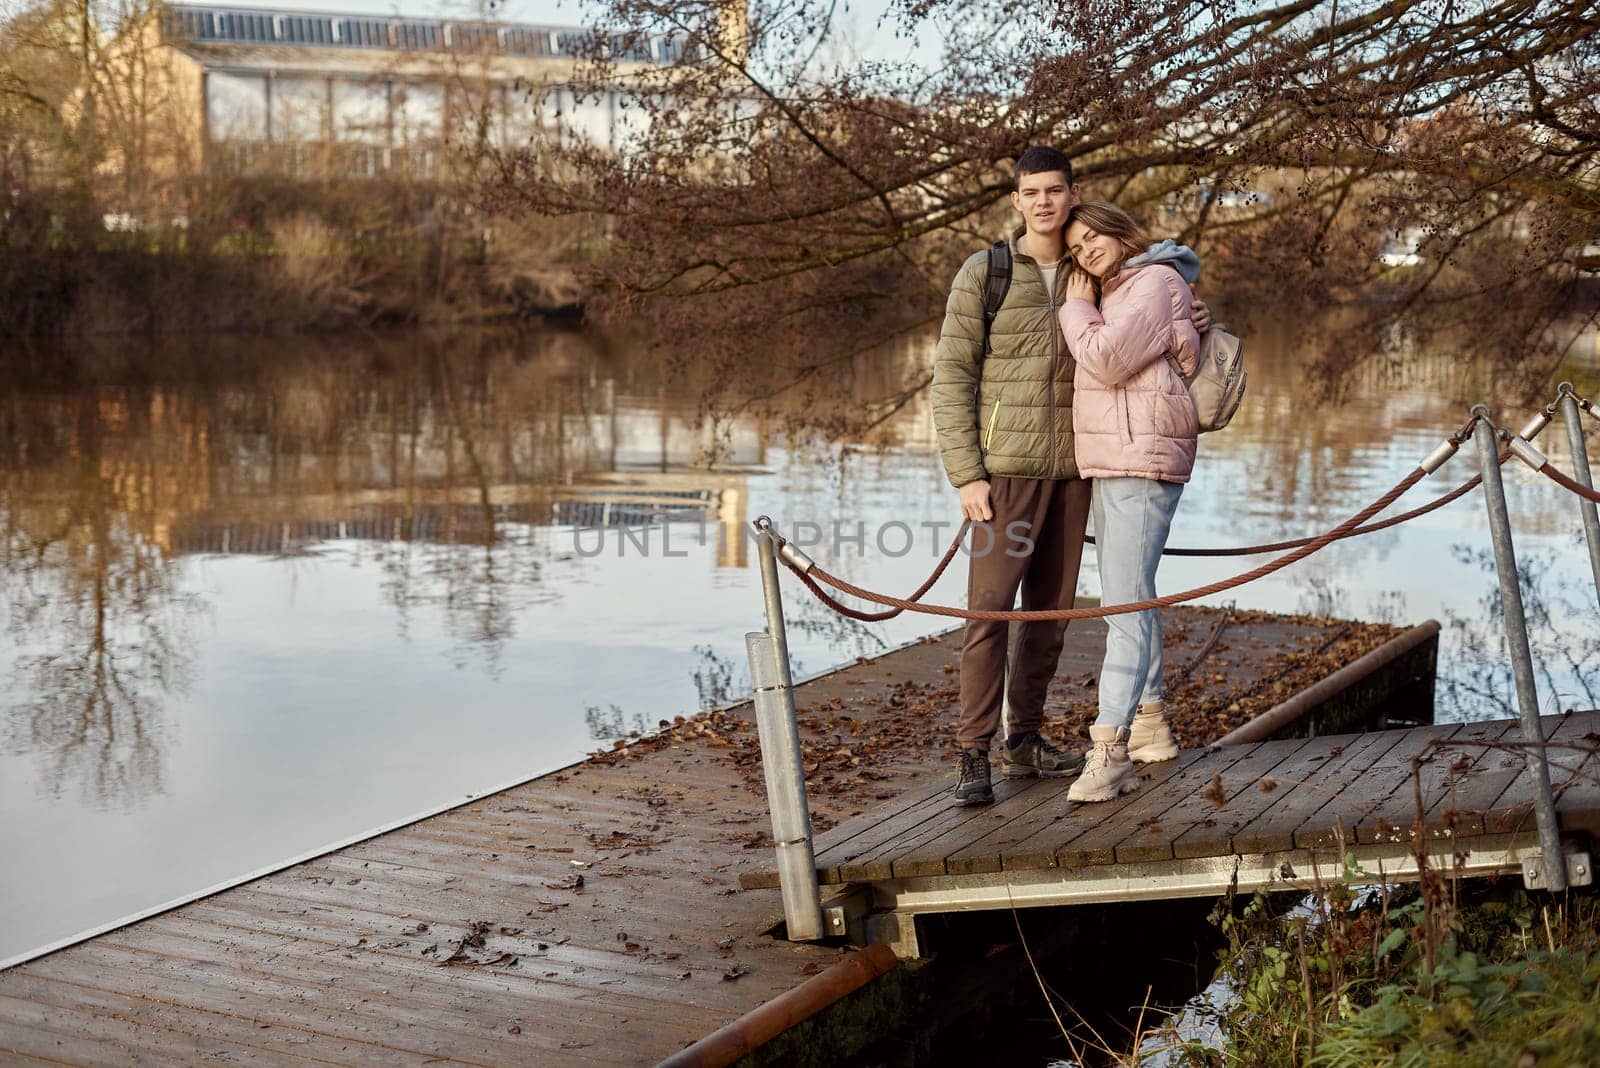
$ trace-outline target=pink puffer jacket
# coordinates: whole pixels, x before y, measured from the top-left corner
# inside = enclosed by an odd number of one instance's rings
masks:
[[[1188,482],[1195,460],[1198,428],[1196,412],[1185,386],[1166,358],[1170,352],[1189,375],[1198,365],[1198,335],[1191,319],[1193,298],[1189,287],[1174,269],[1161,263],[1124,270],[1104,285],[1100,309],[1086,299],[1068,299],[1059,310],[1064,336],[1076,362],[1073,425],[1077,465],[1082,477],[1143,477],[1178,483]]]

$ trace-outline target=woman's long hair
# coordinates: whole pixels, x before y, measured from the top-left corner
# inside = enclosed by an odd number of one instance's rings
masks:
[[[1101,294],[1102,283],[1107,279],[1115,277],[1127,259],[1146,251],[1150,244],[1149,236],[1140,224],[1128,213],[1111,203],[1099,201],[1086,201],[1073,206],[1067,215],[1063,232],[1075,222],[1081,222],[1101,235],[1117,238],[1122,248],[1122,254],[1102,278],[1093,279],[1097,305]]]

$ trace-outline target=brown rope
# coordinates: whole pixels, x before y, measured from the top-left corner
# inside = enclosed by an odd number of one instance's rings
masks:
[[[1562,487],[1592,502],[1600,503],[1600,492],[1585,486],[1569,476],[1553,467],[1550,463],[1546,462],[1538,471],[1543,474]]]
[[[1177,557],[1224,557],[1254,555],[1300,548],[1316,540],[1314,536],[1252,546],[1226,548],[1166,548],[1161,555]],[[1445,495],[1428,504],[1379,522],[1358,527],[1347,534],[1347,538],[1384,530],[1427,514],[1453,502],[1479,486],[1483,477],[1477,474]],[[843,616],[865,622],[879,622],[898,617],[906,608],[893,608],[878,612],[866,612],[851,608],[833,597],[805,572],[794,572],[818,600]],[[928,581],[906,599],[918,602],[938,580],[952,561],[972,521],[965,520],[942,560]],[[1095,545],[1094,536],[1085,534],[1084,543]],[[1502,465],[1510,454],[1506,452],[1501,455]]]
[[[841,615],[865,622],[878,622],[897,617],[905,611],[905,607],[897,607],[878,612],[866,612],[851,608],[838,601],[825,591],[806,572],[795,570],[795,574],[820,601]],[[946,553],[928,579],[905,600],[916,603],[939,580],[954,558],[971,523],[968,519],[958,531]]]
[[[1348,538],[1380,531],[1420,517],[1454,502],[1480,485],[1483,477],[1479,474],[1471,477],[1449,493],[1425,505],[1382,521],[1359,527],[1349,532]],[[1252,555],[1289,550],[1310,544],[1315,537],[1296,539],[1243,547],[1227,548],[1166,548],[1162,556],[1185,557],[1220,557]],[[1505,464],[1511,455],[1508,449],[1500,449],[1498,458],[1501,465]],[[1095,544],[1094,537],[1086,534],[1084,539],[1086,544]]]
[[[1302,538],[1249,546],[1225,548],[1168,548],[1163,550],[1163,556],[1182,557],[1222,557],[1256,555],[1271,552],[1279,552],[1308,545],[1316,540],[1315,535]],[[1475,475],[1447,494],[1425,505],[1382,521],[1358,527],[1344,537],[1353,537],[1381,531],[1427,514],[1451,503],[1478,487],[1482,480],[1482,475]],[[1094,536],[1085,534],[1085,544],[1095,544]],[[1508,452],[1501,455],[1502,465],[1509,456]]]
[[[928,614],[973,620],[1004,621],[1039,621],[1099,618],[1173,605],[1232,589],[1277,571],[1319,550],[1334,541],[1350,536],[1353,530],[1395,501],[1428,473],[1419,466],[1377,500],[1349,519],[1297,549],[1240,575],[1186,591],[1123,605],[1075,609],[997,611],[964,609],[951,606],[922,604],[916,601],[877,594],[841,579],[814,565],[810,573],[834,589],[870,602]],[[785,563],[799,575],[799,569],[785,557]]]

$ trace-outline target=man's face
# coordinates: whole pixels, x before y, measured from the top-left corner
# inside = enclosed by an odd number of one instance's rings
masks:
[[[1024,175],[1020,178],[1017,189],[1011,196],[1012,206],[1022,214],[1029,232],[1042,235],[1060,234],[1066,214],[1076,201],[1077,188],[1069,185],[1066,176],[1062,171],[1049,171]]]

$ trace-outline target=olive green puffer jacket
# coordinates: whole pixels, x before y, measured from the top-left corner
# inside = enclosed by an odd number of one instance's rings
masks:
[[[1072,415],[1074,364],[1060,331],[1058,314],[1068,263],[1057,272],[1055,293],[1046,293],[1037,261],[1017,250],[1016,240],[1025,231],[1020,228],[1009,237],[1013,260],[1011,284],[990,329],[990,353],[983,358],[983,297],[988,268],[987,249],[972,256],[963,265],[953,282],[935,358],[932,401],[939,446],[949,480],[956,487],[993,475],[1047,479],[1079,477],[1073,448]]]

